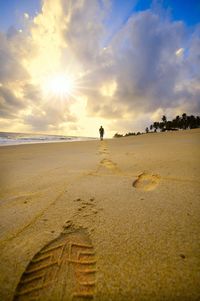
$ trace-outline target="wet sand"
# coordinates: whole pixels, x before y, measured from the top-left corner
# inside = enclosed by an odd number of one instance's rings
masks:
[[[200,180],[200,129],[168,133],[156,133],[138,136],[100,141],[42,144],[0,147],[1,190],[0,195],[0,301],[13,300],[110,300],[149,300],[200,300]]]

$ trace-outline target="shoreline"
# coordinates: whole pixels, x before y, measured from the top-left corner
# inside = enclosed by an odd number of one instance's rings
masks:
[[[67,142],[84,141],[88,141],[97,139],[97,137],[88,137],[74,136],[54,135],[37,134],[37,133],[34,134],[28,133],[0,132],[0,146],[15,145],[33,144],[48,143]]]
[[[36,142],[23,142],[19,143],[5,144],[0,144],[0,147],[11,146],[25,145],[42,144],[49,144],[59,143],[78,142],[84,142],[88,141],[99,140],[98,138],[89,138],[91,139],[84,138],[86,139],[73,140],[69,139],[67,142],[67,140],[63,141],[44,141],[38,142],[40,141]]]

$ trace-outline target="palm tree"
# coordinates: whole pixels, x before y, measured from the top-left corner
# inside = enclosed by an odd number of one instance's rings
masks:
[[[160,122],[159,125],[159,127],[162,132],[165,131],[165,126],[164,122]]]
[[[189,116],[187,118],[187,127],[189,127],[191,129],[198,128],[197,120],[199,120],[193,115]]]
[[[180,122],[181,120],[179,115],[177,115],[174,121],[174,127],[176,128],[180,128]]]
[[[200,116],[198,116],[196,117],[197,127],[200,127]]]
[[[185,129],[189,128],[192,129],[196,128],[200,128],[200,116],[196,116],[196,117],[193,115],[187,116],[186,112],[185,114],[184,112],[181,117],[178,115],[177,114],[176,118],[171,121],[167,121],[167,119],[165,115],[163,115],[162,120],[162,122],[155,122],[151,125],[149,126],[150,130],[155,129],[154,132],[156,132],[158,128],[162,131],[169,130],[181,129]],[[147,132],[147,127],[146,130]]]
[[[167,120],[167,119],[165,115],[163,115],[162,120],[165,124]]]
[[[187,128],[187,115],[188,114],[184,113],[182,115],[182,128],[185,129]]]
[[[165,127],[166,130],[167,120],[167,119],[165,115],[163,115],[162,119],[164,126],[163,127],[163,131]]]
[[[159,127],[159,122],[155,122],[154,121],[153,126],[155,128],[156,132]]]

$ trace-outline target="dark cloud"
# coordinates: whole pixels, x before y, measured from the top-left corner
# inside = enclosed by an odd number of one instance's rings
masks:
[[[14,95],[10,89],[4,87],[0,87],[0,118],[16,118],[18,114],[21,109],[25,108],[25,103],[21,100],[23,99],[18,98]]]

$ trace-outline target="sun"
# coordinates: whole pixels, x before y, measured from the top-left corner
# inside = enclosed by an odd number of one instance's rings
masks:
[[[55,74],[57,75],[52,75],[45,79],[43,86],[44,93],[49,95],[56,96],[62,98],[69,96],[73,96],[72,95],[75,91],[75,80],[70,76],[68,76],[64,74]]]

